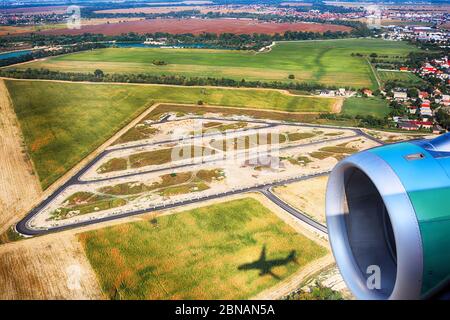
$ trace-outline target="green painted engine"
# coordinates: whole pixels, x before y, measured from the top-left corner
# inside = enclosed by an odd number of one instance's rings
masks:
[[[338,164],[331,173],[327,190],[326,205],[327,223],[330,241],[337,264],[346,283],[356,297],[362,299],[411,299],[448,298],[450,289],[450,133],[431,140],[413,141],[384,146],[359,153],[349,157]]]

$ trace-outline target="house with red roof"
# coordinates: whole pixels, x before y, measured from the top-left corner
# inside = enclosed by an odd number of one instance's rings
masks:
[[[421,107],[428,108],[432,107],[431,106],[431,104],[429,100],[425,100],[421,103]]]
[[[414,131],[420,130],[419,129],[419,127],[415,124],[411,123],[411,121],[399,121],[397,125],[398,127],[399,128],[403,130]]]
[[[419,98],[423,100],[428,98],[429,96],[428,92],[424,91],[421,91],[418,96]]]
[[[414,120],[410,120],[409,122],[419,127],[420,128],[429,129],[433,127],[433,122],[431,121],[424,121]]]

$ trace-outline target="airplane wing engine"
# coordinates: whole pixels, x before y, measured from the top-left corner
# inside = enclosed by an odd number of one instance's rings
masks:
[[[412,141],[383,146],[352,155],[338,164],[331,173],[327,187],[326,204],[327,223],[330,241],[337,264],[346,283],[355,296],[360,299],[423,299],[437,297],[442,298],[449,292],[450,266],[450,133],[431,140]]]

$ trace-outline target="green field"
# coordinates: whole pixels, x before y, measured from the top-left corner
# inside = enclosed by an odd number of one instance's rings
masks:
[[[43,187],[46,188],[53,182],[148,107],[155,102],[190,103],[194,104],[201,100],[208,104],[299,112],[305,111],[328,112],[334,103],[335,99],[329,99],[293,96],[273,90],[248,90],[209,88],[157,86],[89,84],[36,81],[6,81],[22,130],[29,153],[32,159]]]
[[[397,81],[400,85],[408,87],[413,86],[424,84],[424,81],[413,73],[409,72],[389,71],[378,71],[378,74],[382,82],[384,83],[388,81]]]
[[[366,57],[351,56],[352,53],[360,53],[367,56],[373,53],[385,56],[405,56],[410,52],[418,49],[404,42],[394,42],[372,39],[346,39],[344,40],[287,42],[280,42],[269,53],[256,53],[252,51],[215,50],[197,49],[159,49],[137,48],[112,48],[78,53],[56,57],[20,66],[13,68],[41,68],[71,72],[92,72],[96,69],[100,69],[107,73],[149,73],[163,75],[182,75],[190,77],[207,77],[270,81],[293,81],[319,83],[329,85],[346,86],[358,88],[365,87],[376,88],[376,81],[369,65]],[[168,65],[157,66],[152,63],[156,60],[164,60]],[[295,75],[295,80],[287,79],[290,74]]]
[[[365,115],[363,116],[371,115],[378,118],[384,118],[390,111],[388,103],[384,100],[380,98],[375,97],[365,98],[361,98],[353,97],[345,100],[343,107],[343,113],[353,116],[360,115]]]
[[[250,198],[245,198],[168,216],[148,219],[141,221],[88,232],[79,236],[89,260],[98,277],[103,292],[112,299],[247,299],[285,279],[312,261],[325,255],[327,250],[294,230],[257,201]],[[258,261],[264,246],[266,250],[266,260]],[[260,274],[263,268],[273,273]],[[243,266],[255,262],[255,268]]]

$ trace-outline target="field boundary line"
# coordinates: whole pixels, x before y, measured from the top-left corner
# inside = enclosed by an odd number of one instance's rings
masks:
[[[378,89],[381,89],[382,87],[381,80],[380,80],[377,72],[373,66],[370,62],[368,58],[366,58],[367,63],[368,63],[373,75],[374,75],[376,81],[378,86]]]

